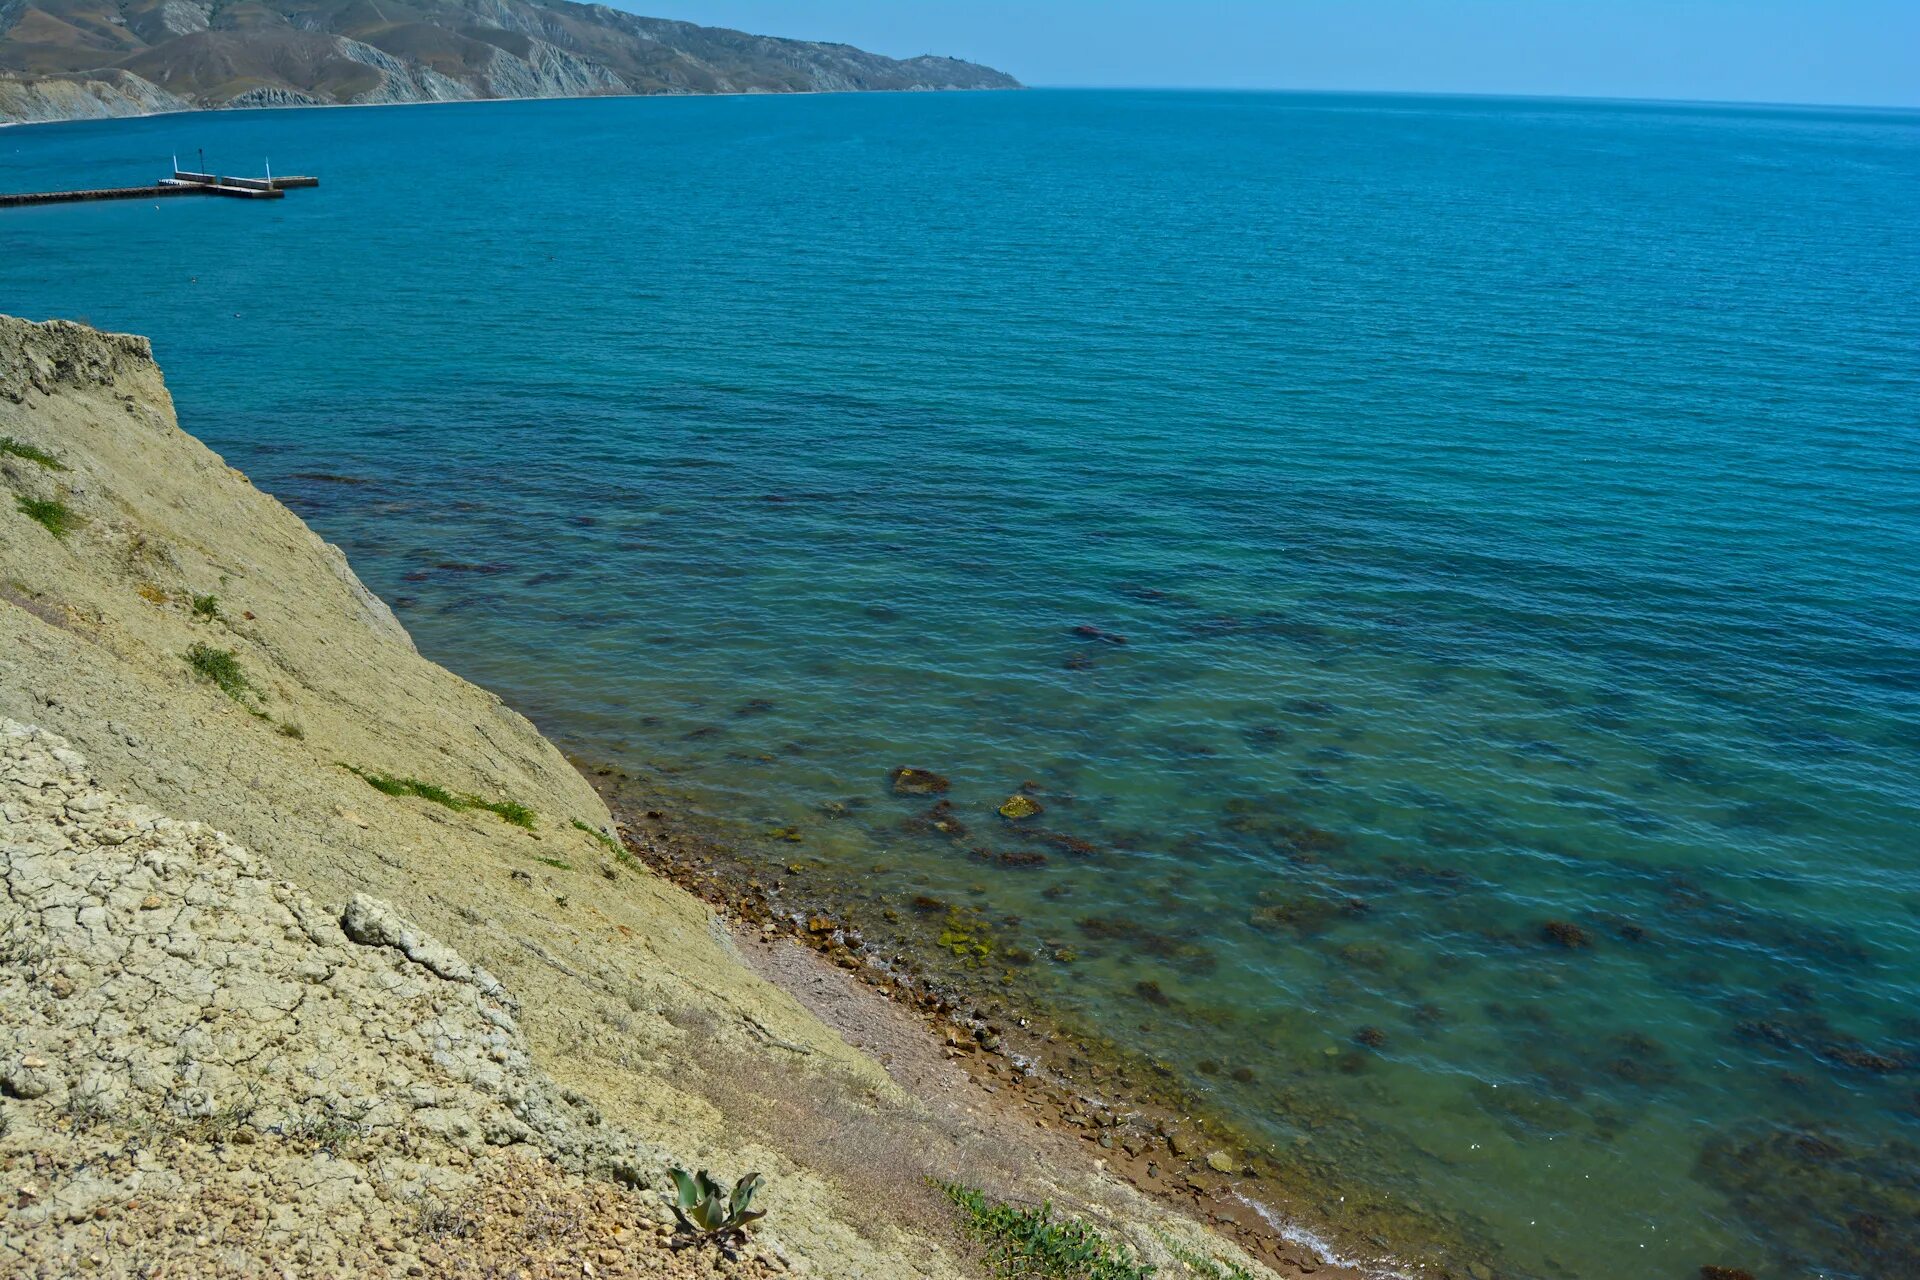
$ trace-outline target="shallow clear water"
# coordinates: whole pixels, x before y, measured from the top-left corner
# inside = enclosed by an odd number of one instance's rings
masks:
[[[1780,1276],[1896,1277],[1920,1270],[1920,354],[1920,114],[1351,96],[1031,92],[1013,95],[560,102],[177,117],[0,131],[0,189],[151,181],[175,151],[230,171],[318,172],[326,184],[270,207],[208,200],[11,210],[0,216],[0,309],[151,334],[188,427],[341,544],[432,655],[503,693],[572,745],[649,770],[743,833],[797,826],[768,856],[863,870],[883,902],[923,893],[979,907],[1007,946],[1037,954],[1016,980],[1172,1062],[1275,1148],[1431,1210],[1499,1249],[1510,1275],[1692,1277],[1703,1262]],[[926,807],[888,794],[896,764],[946,773],[967,841],[901,825]],[[1001,824],[992,809],[1026,779],[1038,783],[1042,828],[1093,844],[1078,854]],[[1003,867],[980,853],[1046,852],[1045,866]],[[1575,924],[1587,946],[1554,946],[1548,922]]]

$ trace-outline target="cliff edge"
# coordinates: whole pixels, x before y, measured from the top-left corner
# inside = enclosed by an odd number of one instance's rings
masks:
[[[987,1124],[973,1096],[918,1097],[743,961],[739,942],[701,902],[644,870],[620,843],[602,801],[552,744],[498,698],[425,659],[336,548],[182,429],[145,339],[0,317],[0,1189],[0,1273],[143,1275],[164,1262],[187,1274],[482,1275],[508,1260],[529,1275],[701,1275],[713,1253],[666,1250],[661,1193],[668,1163],[770,1178],[753,1251],[726,1274],[946,1280],[979,1274],[925,1179],[956,1177],[1023,1199],[1052,1198],[1104,1220],[1151,1257],[1168,1234],[1218,1245],[1069,1151]]]

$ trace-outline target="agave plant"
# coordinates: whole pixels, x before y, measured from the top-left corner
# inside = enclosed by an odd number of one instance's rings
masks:
[[[676,1188],[676,1197],[671,1206],[681,1229],[697,1239],[714,1241],[724,1247],[736,1238],[743,1238],[745,1226],[764,1216],[764,1211],[750,1210],[751,1201],[764,1183],[763,1175],[750,1173],[730,1190],[703,1170],[692,1175],[677,1167],[670,1169]]]

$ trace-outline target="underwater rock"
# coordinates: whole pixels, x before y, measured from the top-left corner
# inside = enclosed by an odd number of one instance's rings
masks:
[[[1136,994],[1149,1003],[1158,1006],[1165,1007],[1171,1004],[1171,999],[1166,995],[1157,982],[1150,980],[1143,980],[1136,983],[1134,989]]]
[[[1894,1130],[1857,1140],[1763,1121],[1743,1134],[1724,1134],[1707,1141],[1698,1166],[1755,1234],[1785,1260],[1793,1262],[1793,1274],[1834,1273],[1887,1278],[1920,1275],[1920,1216],[1915,1213],[1913,1170],[1920,1165],[1920,1150]]]
[[[945,911],[948,905],[941,899],[928,895],[923,894],[914,896],[911,903],[914,910],[925,913],[933,913]]]
[[[1711,1265],[1703,1265],[1700,1269],[1700,1280],[1756,1280],[1754,1274],[1743,1269],[1722,1267]]]
[[[938,834],[954,840],[963,840],[969,833],[968,827],[956,817],[951,801],[943,799],[938,801],[922,814],[903,819],[900,825],[904,831],[921,834]]]
[[[1323,931],[1340,918],[1364,915],[1371,909],[1363,899],[1347,898],[1338,903],[1310,895],[1295,895],[1255,907],[1249,914],[1249,924],[1262,929],[1288,928],[1304,936]]]
[[[1365,1047],[1376,1049],[1383,1048],[1387,1042],[1387,1034],[1378,1027],[1367,1025],[1360,1028],[1355,1032],[1354,1037],[1355,1042]]]
[[[1678,1077],[1678,1072],[1661,1043],[1641,1033],[1634,1032],[1613,1036],[1609,1042],[1613,1054],[1603,1066],[1610,1076],[1627,1083],[1652,1086],[1669,1083]]]
[[[1028,795],[1017,793],[1008,798],[997,810],[1002,817],[1010,820],[1017,821],[1035,816],[1043,812],[1042,806]]]
[[[1566,921],[1552,920],[1542,925],[1541,930],[1542,937],[1550,944],[1569,950],[1588,948],[1591,944],[1591,936],[1580,926]]]
[[[1128,944],[1139,954],[1169,961],[1180,965],[1188,971],[1209,971],[1217,965],[1217,958],[1203,945],[1172,935],[1158,932],[1129,917],[1114,915],[1084,917],[1076,922],[1081,931],[1090,938]]]
[[[951,785],[948,779],[931,771],[902,766],[896,768],[889,773],[893,793],[903,795],[934,795],[947,792]]]
[[[1084,671],[1093,669],[1095,664],[1091,655],[1083,651],[1078,651],[1067,656],[1063,661],[1063,667],[1070,671]]]
[[[1030,833],[1030,838],[1049,845],[1074,856],[1089,857],[1098,854],[1101,850],[1093,842],[1061,832],[1044,830],[1037,830]]]
[[[1079,638],[1120,646],[1125,646],[1128,642],[1125,637],[1088,624],[1081,624],[1072,628],[1071,634]]]
[[[1831,1041],[1816,1048],[1817,1057],[1837,1065],[1878,1074],[1884,1074],[1899,1071],[1904,1065],[1899,1058],[1876,1052],[1855,1044]]]

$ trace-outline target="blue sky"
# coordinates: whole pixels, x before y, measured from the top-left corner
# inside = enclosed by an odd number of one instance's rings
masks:
[[[837,40],[896,56],[935,52],[987,61],[1035,85],[1182,86],[1434,91],[1920,106],[1920,0],[1023,0],[617,0],[634,11],[778,35]]]

